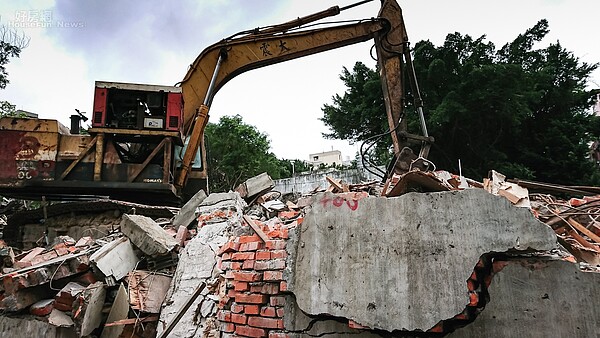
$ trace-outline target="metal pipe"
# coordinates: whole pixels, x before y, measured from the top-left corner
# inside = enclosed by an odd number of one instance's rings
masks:
[[[339,10],[341,11],[355,7],[356,7],[369,2],[370,2],[375,0],[364,0],[359,2],[343,7],[342,6]]]
[[[223,61],[227,56],[226,51],[221,50],[219,53],[219,57],[216,64],[206,95],[203,104],[209,107],[210,107],[211,104],[214,97],[214,89],[218,73],[220,69],[221,65]]]

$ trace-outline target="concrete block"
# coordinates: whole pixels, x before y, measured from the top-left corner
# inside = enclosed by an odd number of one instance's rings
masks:
[[[317,315],[323,313],[352,320],[361,325],[388,331],[401,330],[428,330],[441,320],[449,319],[463,311],[468,300],[466,283],[481,255],[492,252],[504,252],[508,250],[549,250],[557,247],[556,237],[551,228],[535,219],[528,210],[513,207],[508,201],[479,189],[456,192],[430,193],[411,193],[395,198],[369,198],[346,203],[330,193],[315,195],[312,209],[307,213],[302,224],[298,228],[297,253],[287,259],[293,270],[287,272],[288,290],[295,294],[300,309],[308,314]]]
[[[138,248],[147,255],[152,256],[160,256],[169,252],[175,248],[178,242],[166,232],[155,221],[148,217],[139,215],[130,215],[124,214],[120,226],[121,230],[131,241]]]
[[[89,258],[106,277],[113,276],[116,280],[120,280],[126,276],[130,271],[134,270],[139,260],[139,259],[133,250],[133,248],[129,239],[125,237],[121,237],[103,246]]]
[[[264,193],[274,188],[275,184],[269,175],[265,172],[254,177],[250,178],[236,188],[236,192],[238,192],[242,198],[247,200],[252,198],[262,193]]]

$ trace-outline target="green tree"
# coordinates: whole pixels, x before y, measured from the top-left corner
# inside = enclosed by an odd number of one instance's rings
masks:
[[[258,131],[256,127],[244,123],[240,115],[234,116],[223,116],[217,124],[208,123],[205,133],[207,145],[209,184],[212,191],[227,191],[234,188],[242,182],[263,172],[267,172],[273,179],[280,179],[286,172],[286,168],[282,167],[280,161],[270,150],[270,143],[266,135]]]
[[[16,106],[7,101],[0,101],[0,117],[9,116],[14,116],[17,114],[16,111]]]
[[[386,116],[380,79],[377,71],[371,69],[362,63],[357,61],[351,72],[344,66],[340,78],[348,89],[342,96],[335,94],[332,98],[333,104],[326,104],[322,107],[323,117],[319,119],[324,122],[332,131],[322,136],[332,139],[343,139],[353,141],[362,141],[374,138],[385,131],[388,125]],[[389,158],[389,145],[392,139],[388,136],[384,136],[374,147],[370,153],[381,164]]]
[[[475,178],[486,176],[488,170],[496,169],[510,176],[567,184],[591,184],[597,170],[587,159],[589,141],[599,136],[598,119],[589,112],[592,101],[592,93],[586,89],[588,78],[598,65],[584,63],[556,42],[542,49],[534,49],[535,44],[543,39],[549,31],[547,20],[542,20],[499,50],[483,36],[476,39],[459,33],[449,34],[442,46],[436,47],[429,41],[419,41],[413,50],[415,71],[423,91],[429,132],[437,139],[429,156],[439,168],[458,171],[457,162],[461,160],[463,173]],[[388,129],[379,122],[368,127],[359,124],[346,126],[346,128],[366,128],[374,133],[383,132]],[[359,141],[365,138],[352,130],[330,135]],[[349,81],[347,93],[360,93],[355,87],[366,88],[358,81]],[[410,130],[418,130],[416,114],[407,113]],[[359,67],[361,74],[369,74],[369,79],[361,83],[380,81],[376,72],[369,73]],[[383,118],[386,114],[383,109],[367,111]],[[332,130],[340,128],[330,119],[323,119]],[[334,106],[345,113],[348,109],[334,100]],[[342,78],[353,79],[353,74],[342,72]],[[382,104],[383,100],[380,96],[374,106]],[[353,102],[362,102],[360,97]]]
[[[0,28],[0,89],[4,89],[9,82],[8,77],[8,73],[5,66],[9,63],[11,58],[19,56],[22,50],[28,46],[30,39],[23,34],[19,34],[17,31],[10,29],[5,25],[1,25]]]

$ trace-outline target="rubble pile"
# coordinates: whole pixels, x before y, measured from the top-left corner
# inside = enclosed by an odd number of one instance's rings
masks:
[[[430,172],[416,170],[393,176],[383,186],[376,182],[353,185],[329,178],[330,188],[304,196],[285,195],[272,191],[274,185],[268,175],[260,175],[245,182],[235,192],[211,194],[198,193],[171,218],[142,216],[129,207],[103,236],[50,236],[51,244],[22,250],[0,242],[2,272],[0,288],[0,333],[45,332],[48,337],[286,337],[358,335],[362,337],[399,336],[500,336],[531,337],[579,329],[582,337],[600,328],[597,297],[592,300],[554,289],[560,283],[572,283],[572,290],[586,290],[585,295],[598,295],[599,281],[600,196],[565,199],[533,192],[493,171],[482,183],[443,171]],[[556,312],[548,309],[563,306],[567,298],[574,305]],[[529,328],[512,332],[516,320]],[[563,317],[561,327],[553,326],[558,315]],[[591,320],[583,322],[579,311],[584,311]],[[521,288],[530,294],[521,295]]]

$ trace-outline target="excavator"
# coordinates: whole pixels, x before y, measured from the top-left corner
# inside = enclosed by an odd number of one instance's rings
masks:
[[[55,120],[7,117],[0,119],[0,195],[23,199],[58,199],[83,198],[90,195],[154,205],[178,205],[201,189],[207,190],[207,172],[204,133],[213,99],[218,90],[230,80],[243,72],[373,39],[382,83],[387,118],[397,160],[408,151],[406,145],[411,141],[422,144],[419,156],[412,154],[411,161],[418,157],[426,158],[432,139],[427,133],[419,91],[408,46],[408,40],[401,9],[395,0],[383,0],[377,17],[349,23],[328,24],[319,28],[318,22],[351,8],[373,0],[367,0],[343,7],[337,6],[281,24],[239,32],[208,47],[194,61],[182,81],[175,86],[167,86],[96,81],[91,126],[84,135],[79,132],[82,114],[72,115],[70,130]],[[408,133],[403,111],[405,77],[410,84],[422,127],[422,136]]]

